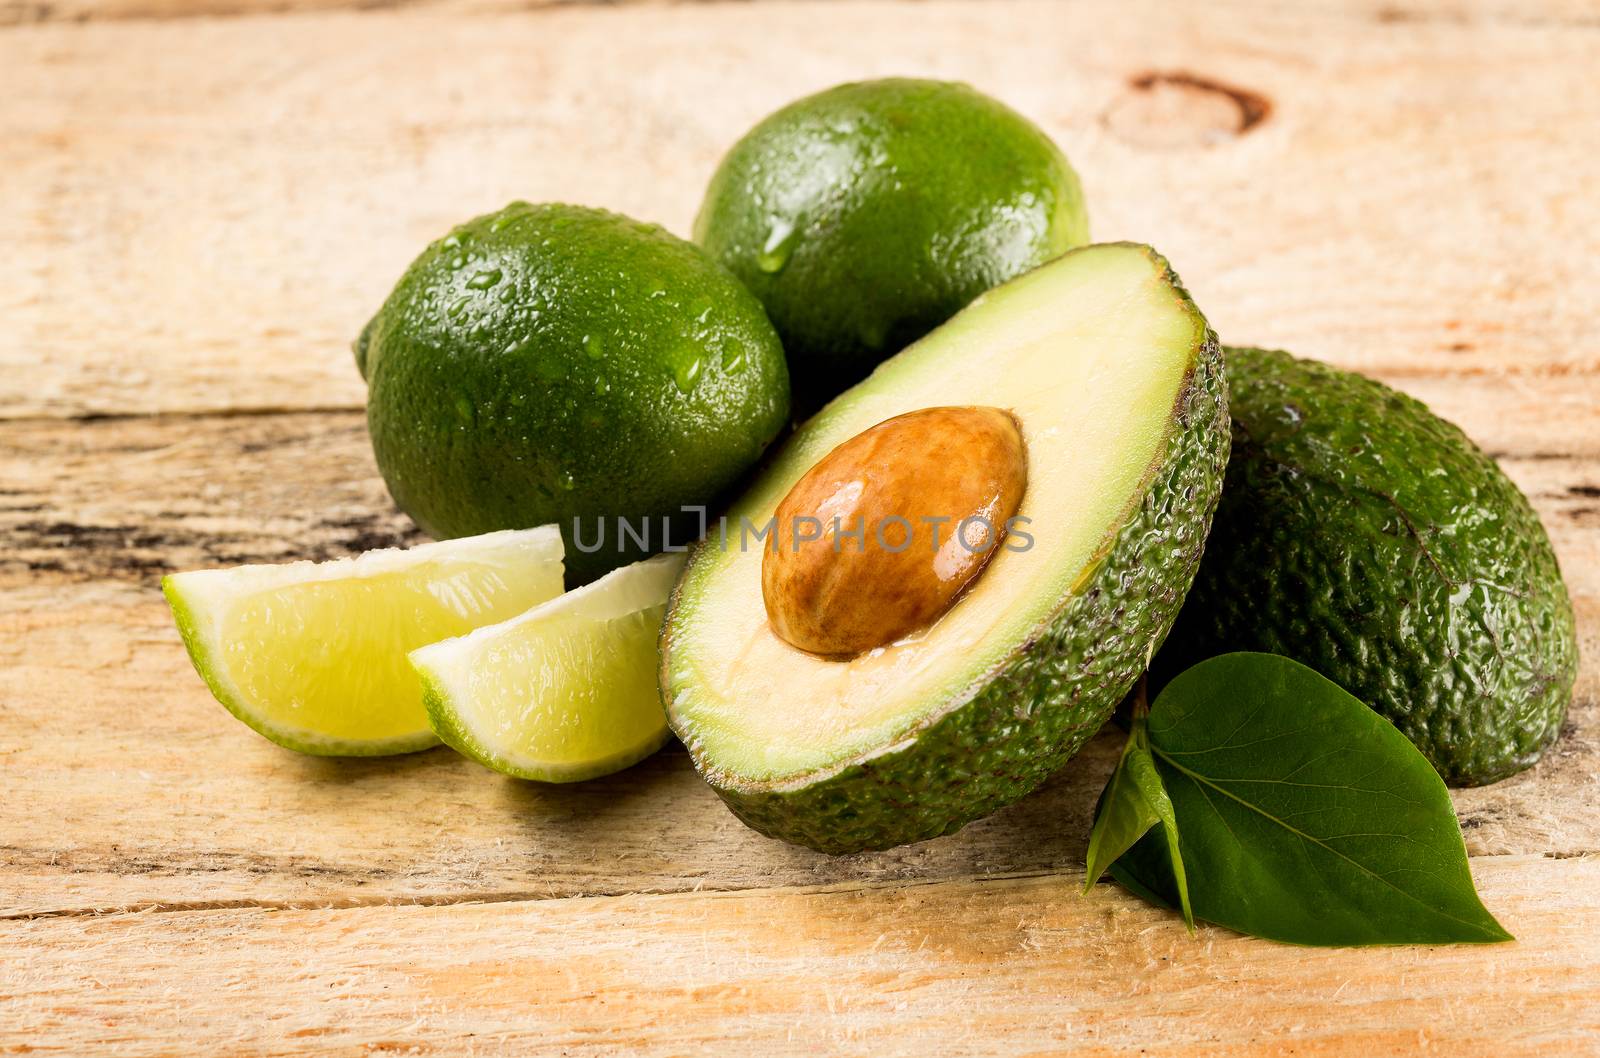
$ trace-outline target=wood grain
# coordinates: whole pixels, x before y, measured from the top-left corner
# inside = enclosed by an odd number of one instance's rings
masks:
[[[290,13],[300,14],[336,11],[385,12],[398,8],[464,15],[538,11],[559,7],[665,5],[693,3],[726,3],[730,0],[0,0],[0,26],[41,22],[78,22],[125,19],[173,19]],[[1385,0],[1328,0],[1317,4],[1324,14],[1383,24],[1436,21],[1557,25],[1586,28],[1600,23],[1587,0],[1542,0],[1534,10],[1516,0],[1417,0],[1403,4]],[[1212,10],[1244,6],[1223,1],[1210,5]],[[772,2],[768,0],[731,0],[737,2]],[[846,0],[816,0],[838,4]]]
[[[551,9],[523,15],[315,14],[293,17],[18,26],[0,36],[0,167],[8,188],[0,239],[10,252],[0,302],[0,416],[359,406],[363,394],[347,345],[411,258],[452,224],[516,198],[586,201],[686,230],[717,156],[756,119],[780,103],[840,80],[903,72],[966,79],[1010,102],[1054,133],[1082,171],[1096,237],[1149,240],[1169,255],[1220,333],[1233,342],[1280,344],[1355,367],[1487,377],[1575,377],[1592,392],[1600,357],[1589,271],[1600,244],[1600,123],[1594,122],[1591,69],[1600,28],[1532,18],[1356,18],[1331,7],[1246,3],[1217,18],[1207,9],[1102,0],[1067,5],[1032,1],[1001,4],[863,2],[826,8],[800,3]],[[1265,108],[1249,123],[1243,98]]]
[[[253,909],[0,922],[0,996],[15,996],[9,1018],[38,1054],[162,1055],[180,1041],[184,1053],[681,1055],[687,1053],[811,1055],[1221,1055],[1234,1056],[1437,1053],[1457,1058],[1594,1054],[1600,1047],[1600,951],[1573,932],[1600,917],[1600,858],[1506,857],[1473,862],[1484,899],[1519,940],[1495,947],[1315,950],[1264,944],[1204,926],[1190,939],[1178,921],[1105,885],[1080,896],[1077,875],[877,886],[556,900],[471,906],[278,912]]]

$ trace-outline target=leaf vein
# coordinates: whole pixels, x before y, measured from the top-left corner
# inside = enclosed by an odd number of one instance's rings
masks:
[[[1163,759],[1202,788],[1208,786],[1224,796],[1280,826],[1307,842],[1346,862],[1363,874],[1391,889],[1405,899],[1433,913],[1480,933],[1484,931],[1482,925],[1459,917],[1428,903],[1362,863],[1315,836],[1302,831],[1256,805],[1213,783],[1210,778],[1185,767],[1170,757],[1165,750],[1152,744],[1152,752]],[[1239,840],[1215,806],[1211,805],[1235,841]],[[1207,803],[1211,804],[1210,797],[1206,796]]]

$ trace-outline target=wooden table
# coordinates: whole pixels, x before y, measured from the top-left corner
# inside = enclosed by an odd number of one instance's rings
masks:
[[[86,0],[0,0],[0,756],[0,1053],[996,1054],[1523,1055],[1600,1053],[1600,131],[1600,15],[1592,0],[1162,4],[897,2],[583,6],[488,0],[457,10],[329,0],[200,0]],[[348,342],[412,255],[451,224],[516,198],[588,201],[685,229],[719,151],[774,105],[833,82],[897,72],[969,79],[1045,124],[1081,170],[1097,237],[1148,239],[1167,253],[1226,340],[1281,345],[1367,371],[1425,399],[1490,449],[1533,500],[1552,535],[1578,608],[1585,662],[1564,738],[1533,772],[1456,798],[1483,898],[1520,941],[1495,948],[1304,950],[1181,925],[1107,884],[1080,895],[1089,813],[1117,746],[1105,735],[1036,795],[956,836],[879,854],[829,858],[760,838],[729,816],[676,748],[608,780],[554,789],[502,779],[444,750],[394,760],[328,762],[281,752],[227,717],[190,670],[156,585],[169,569],[332,556],[419,539],[389,502],[371,461]]]

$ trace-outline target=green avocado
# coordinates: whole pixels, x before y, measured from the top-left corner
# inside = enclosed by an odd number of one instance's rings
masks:
[[[1577,656],[1573,610],[1547,535],[1527,500],[1490,457],[1419,402],[1368,378],[1282,352],[1227,349],[1233,439],[1225,486],[1200,573],[1154,670],[1158,683],[1201,659],[1236,650],[1284,654],[1314,668],[1384,715],[1419,748],[1451,786],[1496,782],[1533,764],[1557,736],[1575,683]]]
[[[1108,244],[1078,249],[983,295],[940,328],[894,357],[800,428],[692,556],[675,592],[662,633],[662,682],[670,723],[705,778],[744,822],[764,834],[834,853],[893,846],[946,834],[1023,796],[1061,766],[1097,729],[1141,673],[1177,613],[1200,558],[1227,457],[1228,433],[1222,358],[1215,337],[1163,258],[1144,245]],[[875,424],[916,409],[981,404],[1011,411],[1024,437],[1029,476],[1019,511],[1031,546],[999,549],[951,608],[926,630],[848,660],[825,659],[796,649],[775,635],[764,609],[761,581],[764,545],[746,538],[744,526],[763,527],[794,483],[831,450]]]
[[[682,506],[715,504],[788,424],[788,373],[780,344],[760,305],[731,274],[697,247],[654,226],[608,212],[565,205],[514,204],[465,224],[423,251],[355,343],[356,360],[368,383],[367,417],[377,463],[396,502],[427,532],[442,539],[556,522],[565,538],[568,585],[577,585],[662,548],[667,523],[676,542],[694,539],[701,518]]]
[[[760,122],[730,149],[711,180],[694,228],[696,240],[737,275],[765,305],[789,355],[799,410],[806,413],[868,374],[875,364],[940,324],[979,294],[1088,240],[1088,225],[1078,178],[1050,137],[1020,114],[964,84],[914,79],[887,79],[842,85],[791,103]]]

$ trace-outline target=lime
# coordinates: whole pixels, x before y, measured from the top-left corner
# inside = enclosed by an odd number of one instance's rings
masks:
[[[888,79],[841,85],[790,104],[761,121],[730,149],[710,182],[695,225],[695,239],[745,283],[764,304],[787,350],[797,406],[808,411],[867,375],[876,364],[947,319],[979,294],[1087,241],[1088,226],[1078,179],[1062,153],[1043,131],[1013,110],[964,84],[911,79]]]
[[[219,702],[246,724],[278,745],[316,755],[376,755],[414,751],[437,744],[422,705],[421,684],[405,656],[413,648],[508,618],[559,594],[562,589],[562,541],[554,526],[423,545],[407,550],[385,549],[335,561],[246,566],[171,574],[161,582],[193,664]]]
[[[409,657],[423,681],[428,715],[439,737],[468,757],[507,775],[550,782],[576,782],[622,769],[655,752],[667,738],[667,724],[659,693],[657,640],[666,605],[685,556],[670,553],[628,566],[505,622],[413,651]]]
[[[571,206],[518,203],[455,229],[418,257],[356,343],[357,360],[368,382],[368,424],[378,464],[396,502],[432,536],[446,538],[556,522],[567,539],[567,577],[574,586],[663,548],[664,524],[671,524],[674,542],[688,541],[699,529],[699,515],[682,507],[713,504],[751,466],[789,420],[788,378],[782,349],[759,301],[701,249],[661,229],[604,211]]]

